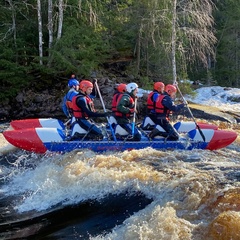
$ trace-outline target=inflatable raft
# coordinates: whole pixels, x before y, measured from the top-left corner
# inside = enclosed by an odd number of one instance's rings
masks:
[[[141,125],[142,136],[141,141],[132,141],[128,137],[119,139],[113,138],[112,135],[118,134],[123,135],[127,133],[122,129],[119,130],[118,125],[111,130],[107,127],[103,126],[105,134],[104,138],[100,140],[90,140],[84,137],[88,134],[84,129],[82,129],[76,124],[76,129],[69,130],[63,122],[57,119],[35,119],[15,120],[10,123],[11,129],[4,131],[3,134],[7,141],[13,145],[21,149],[37,153],[46,153],[47,151],[63,153],[78,149],[89,149],[96,152],[113,151],[120,151],[136,149],[143,149],[149,147],[160,150],[161,149],[182,149],[186,150],[199,149],[215,150],[223,148],[234,142],[238,134],[232,131],[219,130],[216,125],[206,123],[180,122],[175,123],[174,126],[181,135],[178,141],[170,141],[160,136],[153,139],[148,139],[148,134],[152,127],[155,127],[151,121],[147,117]],[[82,137],[73,140],[71,137],[75,131],[79,132]],[[111,123],[115,122],[111,119]]]

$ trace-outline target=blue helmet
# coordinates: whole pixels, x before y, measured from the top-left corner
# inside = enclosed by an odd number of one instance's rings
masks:
[[[68,82],[68,87],[73,88],[71,87],[75,86],[79,85],[79,81],[75,79],[70,79]]]

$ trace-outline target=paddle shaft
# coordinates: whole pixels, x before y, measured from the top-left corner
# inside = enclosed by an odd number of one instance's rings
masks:
[[[136,120],[136,116],[137,102],[137,97],[135,98],[134,109],[133,117],[132,128],[132,135],[134,135],[135,124]]]
[[[97,79],[95,79],[95,85],[99,96],[103,107],[105,114],[106,112],[106,110],[105,105],[102,98],[99,87],[97,83]],[[114,133],[113,129],[108,117],[106,117],[111,131],[113,137],[115,142],[117,141],[116,137]]]
[[[177,84],[177,82],[175,85],[178,90],[179,94],[180,92],[181,97],[186,105],[187,108],[197,128],[198,129],[201,136],[204,142],[205,142],[205,137],[201,129],[197,123],[192,113],[192,112],[189,107],[186,100],[185,99]]]
[[[81,140],[82,142],[84,140],[91,131],[93,129],[94,125],[92,124],[86,133]]]

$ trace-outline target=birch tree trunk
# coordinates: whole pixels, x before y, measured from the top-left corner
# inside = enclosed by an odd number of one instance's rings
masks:
[[[8,0],[7,2],[8,2],[11,8],[12,14],[12,26],[13,36],[14,42],[14,46],[17,47],[16,38],[16,13],[15,8],[13,4],[12,0]]]
[[[41,0],[37,0],[37,6],[38,20],[38,24],[39,40],[39,49],[40,65],[43,65],[43,60],[42,62],[43,54],[43,44],[42,37],[43,39],[42,26],[42,19],[41,4]]]
[[[49,40],[49,49],[51,49],[53,41],[53,9],[52,0],[48,0],[48,24]]]
[[[172,63],[173,79],[173,83],[176,83],[177,80],[176,62],[176,12],[177,0],[174,0],[173,3],[173,9],[172,26],[172,38],[171,42],[172,50],[171,52],[172,56]]]
[[[58,24],[58,28],[57,39],[60,39],[62,35],[63,18],[63,0],[59,0],[58,8],[59,10]]]

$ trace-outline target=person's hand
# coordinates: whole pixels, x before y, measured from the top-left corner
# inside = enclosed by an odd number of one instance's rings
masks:
[[[186,106],[188,103],[183,97],[182,102],[182,104],[183,102]]]
[[[138,109],[130,109],[130,113],[132,114],[135,113],[133,112],[138,113],[137,110]]]
[[[104,115],[106,117],[113,115],[112,114],[112,112],[105,112]]]
[[[182,103],[178,105],[182,108],[183,108],[187,105],[184,103]]]

